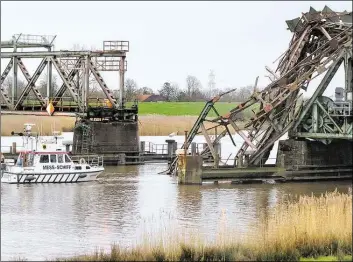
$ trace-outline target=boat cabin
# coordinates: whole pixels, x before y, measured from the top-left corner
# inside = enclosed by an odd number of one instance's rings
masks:
[[[38,167],[44,171],[57,170],[66,170],[70,169],[75,166],[73,162],[66,152],[56,151],[58,152],[40,152],[28,151],[20,152],[19,156],[15,165],[15,166],[20,167],[26,168],[31,167]]]

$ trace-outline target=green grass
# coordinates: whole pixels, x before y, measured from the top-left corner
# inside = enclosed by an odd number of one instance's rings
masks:
[[[198,116],[201,112],[205,105],[205,102],[141,102],[138,104],[139,110],[139,114],[141,115],[156,114],[160,115],[177,116],[183,116],[187,115],[192,116]],[[228,112],[240,103],[219,102],[214,105],[219,114],[222,115]],[[251,110],[248,108],[245,112],[245,116],[248,116],[252,114]],[[212,109],[209,116],[214,117],[216,116],[215,112]]]
[[[138,104],[139,108],[139,113],[142,115],[151,114],[170,115],[168,116],[175,115],[179,116],[184,115],[198,116],[204,107],[206,102],[143,102]],[[215,106],[218,113],[222,115],[228,112],[238,104],[235,103],[216,103]],[[209,116],[216,116],[213,110]]]
[[[343,258],[339,258],[335,256],[320,256],[316,258],[300,258],[300,261],[308,261],[306,262],[313,261],[352,261],[352,257],[351,255],[349,256],[344,256]]]
[[[139,102],[138,105],[139,111],[139,115],[149,115],[153,114],[171,116],[198,116],[204,107],[207,102]],[[231,102],[233,103],[225,102],[219,102],[214,105],[219,114],[222,115],[227,113],[239,104],[238,102]],[[249,108],[245,110],[244,116],[247,118],[254,114],[250,110],[256,108],[256,106]],[[35,105],[39,105],[39,102],[35,101],[25,101],[24,104],[28,106]],[[212,109],[208,116],[213,117],[217,116]],[[74,103],[64,102],[63,105],[65,106],[74,105]],[[90,106],[98,106],[98,104],[94,102],[90,102]],[[128,102],[126,107],[130,107],[134,104],[132,102]],[[62,104],[58,103],[58,107]]]

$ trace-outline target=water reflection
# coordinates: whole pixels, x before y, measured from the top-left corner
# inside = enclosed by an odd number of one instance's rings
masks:
[[[25,257],[30,260],[34,260],[74,255],[93,251],[98,246],[108,250],[112,242],[128,246],[136,243],[146,231],[158,232],[170,227],[176,230],[192,229],[199,232],[206,238],[211,240],[215,238],[225,224],[230,228],[236,228],[240,235],[245,234],[251,226],[257,223],[262,214],[269,215],[273,206],[282,198],[289,195],[313,194],[317,195],[336,189],[346,193],[351,187],[351,182],[331,182],[265,185],[233,185],[227,184],[195,186],[178,186],[175,178],[157,173],[166,169],[166,164],[147,164],[141,166],[109,167],[99,181],[91,183],[71,184],[1,185],[1,259],[7,260],[17,256]]]
[[[188,226],[196,225],[200,222],[201,218],[202,204],[203,199],[202,196],[202,186],[198,185],[179,185],[177,192],[177,216],[180,221],[183,225]]]

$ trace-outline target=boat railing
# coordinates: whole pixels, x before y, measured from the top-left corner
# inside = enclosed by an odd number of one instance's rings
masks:
[[[77,156],[71,156],[71,159],[74,163],[79,164],[88,164],[93,167],[103,167],[104,161],[104,160],[103,156],[95,155],[81,155]]]

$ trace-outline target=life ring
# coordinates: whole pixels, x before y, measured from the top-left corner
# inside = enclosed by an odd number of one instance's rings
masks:
[[[86,164],[86,160],[84,158],[80,158],[79,163],[82,164]]]

